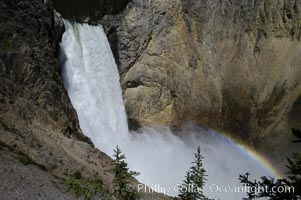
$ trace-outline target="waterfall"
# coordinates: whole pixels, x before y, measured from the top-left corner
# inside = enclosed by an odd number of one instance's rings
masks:
[[[163,192],[162,188],[169,187],[168,195],[177,195],[177,184],[181,184],[186,172],[191,165],[196,148],[200,145],[205,167],[209,176],[205,190],[205,194],[212,198],[225,199],[239,199],[246,194],[236,193],[223,193],[210,191],[210,185],[215,184],[222,186],[240,186],[238,176],[248,171],[255,175],[268,175],[273,176],[274,174],[255,158],[251,156],[238,145],[229,139],[213,131],[190,125],[183,129],[182,138],[174,135],[168,127],[143,128],[137,132],[129,133],[124,105],[119,80],[119,73],[108,42],[102,27],[85,24],[72,23],[65,21],[66,30],[63,36],[61,44],[60,58],[65,86],[73,105],[77,112],[81,128],[86,135],[91,138],[97,148],[112,156],[113,149],[118,144],[126,155],[130,168],[142,173],[137,179],[160,192]]]
[[[109,145],[111,141],[116,141],[128,138],[128,128],[125,110],[122,95],[122,91],[119,82],[119,73],[107,39],[102,27],[85,24],[72,23],[65,21],[66,32],[64,34],[61,44],[60,60],[63,67],[62,71],[64,79],[64,84],[67,90],[72,103],[77,112],[81,128],[86,135],[92,139],[96,145],[111,151],[114,144]]]

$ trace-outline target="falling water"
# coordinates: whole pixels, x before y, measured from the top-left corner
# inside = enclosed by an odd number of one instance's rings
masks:
[[[204,165],[208,174],[208,182],[204,191],[210,198],[229,199],[240,199],[245,194],[229,192],[227,193],[211,192],[209,187],[214,184],[221,186],[239,186],[238,175],[248,171],[256,175],[275,175],[255,158],[250,156],[232,141],[211,130],[206,130],[196,126],[190,125],[183,132],[184,138],[176,137],[168,127],[143,128],[137,132],[129,133],[124,105],[119,80],[119,74],[108,42],[102,27],[85,24],[72,23],[65,21],[66,31],[62,37],[60,57],[63,70],[64,83],[72,103],[78,114],[81,128],[86,135],[91,138],[97,147],[111,156],[114,146],[119,145],[127,157],[127,161],[131,169],[142,173],[137,179],[151,187],[157,185],[170,188],[169,195],[177,195],[174,186],[181,183],[186,172],[189,168],[193,159],[193,154],[196,150],[197,146],[201,145],[201,150],[204,157]],[[154,188],[162,192],[161,188]]]
[[[65,21],[66,33],[65,31],[61,45],[60,59],[63,67],[64,84],[67,90],[72,103],[76,110],[78,115],[81,128],[85,134],[93,140],[96,146],[100,146],[107,151],[111,151],[112,146],[102,145],[103,144],[108,144],[113,141],[126,139],[128,134],[128,128],[124,104],[122,97],[122,93],[119,82],[119,74],[108,42],[105,34],[101,26],[91,26],[87,24],[82,24],[72,23]]]

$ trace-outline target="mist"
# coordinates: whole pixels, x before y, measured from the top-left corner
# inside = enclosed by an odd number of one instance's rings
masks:
[[[131,170],[136,170],[142,174],[137,177],[139,181],[146,184],[161,193],[164,188],[171,189],[165,193],[174,196],[178,194],[178,187],[182,182],[188,169],[192,166],[192,162],[198,146],[201,148],[201,153],[204,158],[203,163],[208,176],[208,180],[204,189],[205,195],[211,198],[220,199],[240,199],[246,196],[244,192],[230,191],[226,192],[224,188],[231,187],[233,190],[242,186],[238,181],[239,174],[243,174],[249,172],[253,175],[252,178],[258,178],[263,175],[272,176],[276,176],[255,158],[251,157],[242,147],[235,143],[230,139],[212,130],[203,128],[189,123],[184,126],[180,136],[176,136],[168,127],[143,128],[136,132],[131,132],[130,140],[119,141],[119,145],[125,154]],[[217,191],[217,187],[223,188],[221,192]],[[156,187],[160,184],[160,188]]]

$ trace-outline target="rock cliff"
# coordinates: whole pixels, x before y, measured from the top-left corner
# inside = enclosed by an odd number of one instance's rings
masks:
[[[47,0],[1,0],[0,5],[0,59],[0,160],[0,176],[6,180],[0,183],[0,199],[8,200],[13,199],[79,199],[63,184],[65,180],[73,176],[75,172],[87,182],[101,179],[105,193],[112,188],[113,175],[107,171],[112,167],[112,160],[105,154],[94,147],[89,138],[85,137],[79,127],[78,118],[65,90],[63,85],[58,58],[58,47],[64,28],[61,16],[55,11],[51,1]],[[153,193],[143,195],[144,200],[169,199],[169,197]]]
[[[55,24],[52,6],[49,2],[36,1],[31,3],[27,1],[1,1],[1,34],[0,59],[1,65],[0,78],[1,84],[0,88],[1,94],[1,121],[2,125],[10,126],[12,124],[17,124],[10,118],[15,118],[15,120],[24,121],[24,124],[31,125],[35,123],[60,128],[62,132],[79,137],[80,139],[88,141],[82,134],[79,129],[76,114],[63,87],[56,52],[64,26],[59,26],[59,23]],[[19,116],[10,116],[10,114],[15,114]]]
[[[4,149],[15,153],[24,155],[27,160],[40,166],[51,174],[63,178],[76,171],[80,171],[85,177],[95,177],[96,173],[103,179],[105,184],[110,185],[112,178],[111,174],[105,174],[105,170],[110,166],[111,159],[106,155],[93,147],[89,139],[84,136],[80,130],[76,113],[71,104],[63,85],[57,58],[57,49],[63,29],[62,23],[55,22],[54,11],[51,1],[35,0],[1,0],[0,5],[0,23],[1,27],[0,34],[0,145],[0,152]]]
[[[240,135],[243,139],[250,139],[255,143],[260,138],[271,135],[282,121],[286,121],[290,112],[294,112],[292,107],[301,94],[301,60],[300,56],[301,48],[301,0],[245,0],[223,1],[211,0],[153,0],[149,1],[133,0],[122,14],[115,16],[106,16],[101,20],[107,31],[116,58],[119,64],[122,75],[122,84],[129,120],[133,126],[162,124],[166,125],[177,126],[186,121],[194,121],[199,124]]]

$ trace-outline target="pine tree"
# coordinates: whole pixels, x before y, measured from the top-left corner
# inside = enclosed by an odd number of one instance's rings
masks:
[[[193,182],[192,181],[192,176],[190,171],[189,170],[186,174],[185,179],[183,182],[183,184],[179,187],[180,193],[179,195],[180,199],[185,200],[189,200],[193,199],[193,193],[190,189],[190,185],[191,186]]]
[[[287,166],[288,170],[288,178],[289,178],[291,183],[294,187],[295,189],[295,193],[299,195],[300,198],[301,196],[301,154],[295,153],[291,156],[292,157],[287,158],[288,164]]]
[[[138,199],[138,193],[131,185],[131,180],[132,182],[134,176],[138,176],[140,174],[137,172],[131,171],[130,172],[128,167],[126,166],[128,165],[125,161],[126,157],[125,156],[121,151],[119,147],[117,146],[113,156],[115,157],[114,164],[115,166],[111,171],[114,175],[113,183],[114,187],[114,194],[117,198],[119,200],[133,200]]]
[[[193,185],[197,192],[194,192],[194,199],[204,199],[205,197],[203,193],[204,185],[205,187],[205,182],[207,181],[206,176],[207,178],[206,171],[203,167],[202,160],[203,160],[203,156],[201,154],[200,147],[198,147],[197,152],[196,154],[195,152],[195,161],[193,162],[191,162],[195,165],[191,167],[191,173]]]
[[[206,171],[203,167],[202,160],[203,160],[203,156],[201,155],[201,151],[199,146],[195,155],[195,161],[191,163],[194,165],[190,168],[185,177],[185,179],[180,187],[180,192],[179,197],[183,200],[202,200],[207,199],[203,193],[203,191],[207,178]]]
[[[257,180],[251,181],[249,179],[249,173],[244,174],[239,176],[239,179],[242,184],[249,187],[256,187],[260,186],[268,189],[266,191],[262,191],[258,193],[254,192],[247,192],[248,197],[243,200],[250,200],[264,197],[273,200],[294,200],[301,199],[301,155],[298,153],[294,153],[292,156],[287,158],[288,163],[287,167],[288,171],[287,176],[288,174],[288,179],[279,179],[275,180],[274,178],[269,178],[265,176],[261,177],[261,181],[255,181]],[[294,188],[293,191],[289,189],[285,192],[272,191],[273,186],[275,188],[279,187],[286,188]],[[301,138],[301,134],[300,130],[292,129],[293,135],[300,139]],[[296,140],[292,143],[297,143],[301,142],[301,140]]]
[[[243,200],[250,200],[263,198],[271,200],[296,200],[298,199],[296,195],[297,194],[292,193],[288,188],[291,188],[291,184],[288,180],[284,179],[279,179],[269,178],[265,176],[261,177],[259,181],[256,180],[252,181],[249,180],[249,173],[247,173],[243,175],[238,176],[241,183],[245,186],[252,188],[264,188],[264,190],[262,190],[254,191],[253,189],[247,192],[247,198],[243,198]],[[276,189],[279,188],[287,188],[287,192],[281,192]]]
[[[264,197],[270,200],[295,200],[300,199],[301,195],[301,154],[294,154],[287,159],[288,163],[287,167],[289,171],[288,174],[288,179],[282,178],[284,179],[279,179],[269,178],[265,176],[261,177],[259,181],[255,180],[253,181],[249,180],[249,173],[244,174],[239,176],[239,179],[242,184],[248,187],[252,187],[255,188],[260,186],[267,189],[258,193],[251,191],[247,193],[248,197],[243,200],[249,200],[256,199]],[[276,190],[273,191],[273,188],[287,188],[287,191],[279,192]]]

